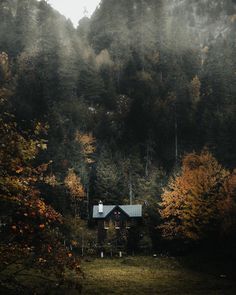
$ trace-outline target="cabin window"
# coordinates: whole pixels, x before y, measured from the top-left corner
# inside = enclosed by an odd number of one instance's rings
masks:
[[[122,214],[118,211],[114,211],[114,215],[116,220],[120,219],[120,215]]]
[[[120,229],[120,221],[115,221],[115,229]]]
[[[104,229],[109,229],[110,224],[109,220],[105,220],[104,223]]]
[[[132,221],[128,220],[126,221],[125,222],[125,228],[128,229],[131,227],[131,222]]]

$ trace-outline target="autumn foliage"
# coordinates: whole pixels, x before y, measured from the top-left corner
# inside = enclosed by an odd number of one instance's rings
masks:
[[[22,130],[17,124],[14,117],[8,110],[8,105],[11,95],[14,91],[13,82],[9,80],[9,74],[10,71],[6,65],[7,61],[7,54],[0,54],[0,64],[3,78],[0,88],[1,99],[0,128],[0,209],[1,222],[0,261],[1,263],[0,272],[6,276],[1,276],[0,285],[5,286],[13,283],[13,288],[18,288],[22,287],[16,276],[27,269],[36,267],[49,275],[54,274],[58,279],[63,280],[63,275],[65,268],[69,268],[79,272],[79,266],[78,262],[66,248],[63,244],[62,236],[59,229],[63,221],[63,217],[50,206],[46,204],[38,189],[38,184],[44,180],[44,174],[48,167],[48,163],[36,164],[37,155],[43,150],[47,148],[47,142],[42,138],[48,129],[40,123],[35,123],[34,130]],[[17,270],[11,271],[11,265],[18,265]],[[8,80],[3,79],[8,76]]]
[[[85,193],[83,185],[82,185],[80,177],[76,175],[76,174],[73,169],[70,169],[65,179],[65,184],[69,191],[72,197],[75,198],[81,199],[81,198],[85,197]]]
[[[232,175],[218,163],[211,153],[207,151],[204,151],[199,154],[193,153],[186,155],[183,159],[182,167],[180,173],[171,179],[168,186],[164,191],[162,198],[162,208],[160,212],[164,223],[161,228],[165,237],[175,239],[198,240],[208,238],[212,235],[216,234],[220,234],[221,229],[227,218],[228,212],[232,210],[235,212],[235,171]]]
[[[85,158],[85,162],[88,164],[92,164],[94,161],[92,158],[92,156],[96,150],[95,143],[96,142],[95,139],[91,133],[82,133],[79,131],[77,131],[75,136],[75,140],[80,143],[82,151],[82,153]]]

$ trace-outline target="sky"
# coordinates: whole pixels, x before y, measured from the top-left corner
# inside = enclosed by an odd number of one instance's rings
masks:
[[[100,2],[100,0],[48,0],[48,3],[62,14],[68,18],[70,18],[74,25],[75,26],[77,26],[78,22],[82,17],[86,15],[86,16],[90,17],[92,13],[93,13]]]

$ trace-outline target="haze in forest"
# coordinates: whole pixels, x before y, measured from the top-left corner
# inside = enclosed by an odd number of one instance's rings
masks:
[[[98,245],[96,222],[92,217],[93,207],[102,201],[104,205],[142,205],[143,213],[140,226],[125,229],[122,241],[122,252],[127,253],[157,253],[161,256],[191,254],[195,251],[217,255],[215,245],[226,262],[226,257],[235,258],[236,217],[236,139],[236,0],[102,0],[90,17],[83,17],[82,1],[75,1],[82,6],[72,6],[69,1],[63,1],[61,7],[53,5],[53,1],[19,0],[1,0],[0,6],[0,227],[5,238],[1,240],[0,249],[3,269],[13,264],[4,281],[0,280],[0,288],[16,288],[21,273],[14,269],[14,261],[20,260],[23,266],[44,271],[43,275],[55,274],[55,278],[62,278],[62,284],[69,279],[63,277],[69,270],[77,276],[80,269],[79,257],[82,253],[95,258],[102,248],[106,256],[117,251],[116,229],[111,227],[105,245]]]

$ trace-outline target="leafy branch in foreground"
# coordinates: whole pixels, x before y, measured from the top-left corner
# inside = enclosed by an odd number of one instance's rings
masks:
[[[1,234],[0,249],[0,272],[1,276],[0,285],[6,288],[13,288],[22,283],[19,278],[26,270],[35,269],[42,272],[44,276],[49,276],[53,275],[59,281],[64,282],[64,278],[67,268],[73,271],[80,275],[79,261],[68,250],[63,243],[63,238],[60,232],[60,227],[63,222],[63,217],[49,205],[45,203],[37,187],[40,182],[44,179],[43,174],[48,169],[48,164],[36,164],[37,156],[41,150],[47,149],[46,141],[39,137],[47,130],[39,123],[37,123],[34,130],[26,131],[21,129],[17,124],[13,115],[7,110],[9,101],[14,91],[12,84],[3,80],[0,86],[1,99],[0,128],[0,211],[1,224],[0,229]],[[7,60],[7,54],[0,54],[0,65],[3,78],[10,76],[3,73],[10,71],[6,65]]]

